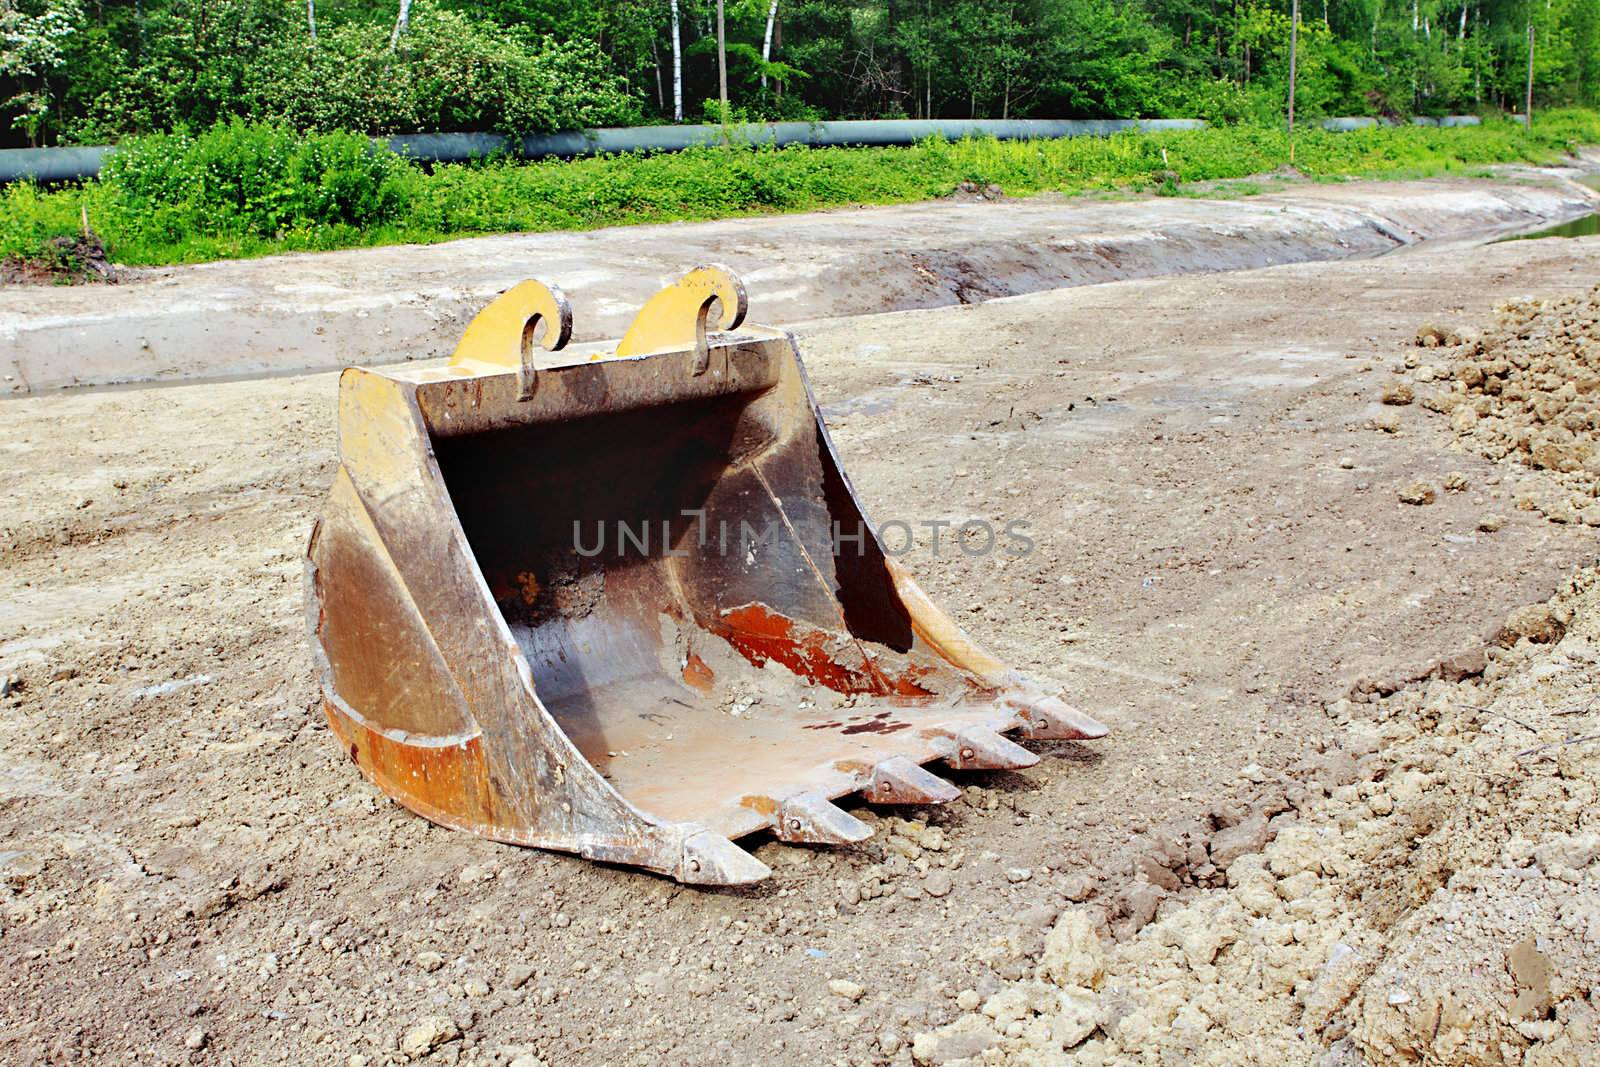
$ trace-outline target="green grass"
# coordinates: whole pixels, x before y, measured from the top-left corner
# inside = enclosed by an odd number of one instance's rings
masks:
[[[563,230],[812,210],[845,205],[907,203],[946,195],[961,182],[998,183],[1008,195],[1157,191],[1169,170],[1186,183],[1213,182],[1221,195],[1249,195],[1248,176],[1266,175],[1290,161],[1290,139],[1282,129],[1239,127],[1033,142],[929,141],[905,148],[838,149],[718,147],[654,156],[632,155],[527,164],[503,161],[426,168],[390,158],[364,158],[350,140],[309,143],[285,132],[235,126],[195,138],[142,139],[125,146],[125,161],[95,181],[47,190],[16,183],[0,191],[0,255],[36,256],[50,238],[80,232],[84,215],[117,263],[156,265],[256,256],[277,252],[435,241],[476,234]],[[1468,128],[1391,127],[1336,133],[1305,129],[1294,137],[1295,167],[1311,179],[1482,174],[1488,164],[1552,162],[1579,144],[1600,143],[1600,112],[1571,110],[1541,114],[1531,133],[1503,119]]]

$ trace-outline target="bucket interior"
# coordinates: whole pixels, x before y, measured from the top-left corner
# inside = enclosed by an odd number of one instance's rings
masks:
[[[738,813],[748,798],[816,788],[815,769],[906,753],[908,738],[933,717],[982,717],[992,695],[919,642],[809,404],[768,388],[434,438],[434,454],[466,537],[506,624],[530,664],[538,697],[587,759],[631,802],[659,817],[704,822],[732,835],[759,827],[759,813]]]

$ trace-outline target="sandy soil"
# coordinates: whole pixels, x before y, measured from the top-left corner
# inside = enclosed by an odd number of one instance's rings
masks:
[[[479,238],[438,244],[286,256],[139,272],[114,286],[64,287],[0,286],[0,396],[85,384],[247,377],[448,355],[470,316],[491,297],[530,275],[564,287],[574,302],[576,340],[616,338],[654,290],[700,262],[727,263],[758,295],[765,322],[783,325],[819,318],[951,305],[1104,281],[1375,255],[1416,243],[1532,229],[1588,213],[1600,196],[1571,178],[1600,164],[1591,157],[1570,169],[1510,170],[1502,179],[1322,184],[1273,180],[1273,194],[1232,200],[1037,198],[989,202],[979,198],[710,222]]]
[[[23,398],[2,404],[0,676],[13,675],[0,707],[0,956],[6,967],[0,1057],[21,1062],[97,1055],[110,1062],[552,1063],[936,1063],[951,1051],[1022,1063],[1036,1017],[1071,1037],[1079,1002],[990,1001],[1046,975],[1051,989],[1097,994],[1082,1054],[1111,1056],[1177,1024],[1145,994],[1161,977],[1135,950],[1165,946],[1174,922],[1214,922],[1241,861],[1279,882],[1286,814],[1325,829],[1376,796],[1354,772],[1420,741],[1467,746],[1504,727],[1486,712],[1460,739],[1436,729],[1468,694],[1421,678],[1470,675],[1514,608],[1544,600],[1596,553],[1597,531],[1516,504],[1561,487],[1556,474],[1466,448],[1439,411],[1381,400],[1393,385],[1417,383],[1418,320],[1487,328],[1500,301],[1587,292],[1600,262],[1600,238],[1492,245],[1465,256],[1422,248],[1376,259],[1068,289],[967,306],[807,324],[800,340],[850,473],[875,518],[1029,520],[1040,549],[1016,563],[923,546],[905,561],[963,624],[1116,730],[1096,744],[1049,743],[1037,769],[962,777],[964,800],[913,823],[877,818],[878,835],[855,849],[811,850],[754,842],[776,877],[750,890],[708,892],[564,857],[495,845],[426,824],[386,801],[352,771],[319,722],[301,615],[300,553],[333,464],[333,376]],[[1419,949],[1362,986],[1381,1001],[1350,1032],[1318,1031],[1344,1055],[1399,1062],[1423,1035],[1452,1032],[1428,1013],[1452,973]],[[1235,1022],[1193,1044],[1220,1062],[1309,1062],[1322,1052],[1273,1001],[1240,1003]],[[1426,943],[1438,928],[1425,891],[1385,895],[1380,926]],[[1524,651],[1471,700],[1507,716],[1543,661]],[[1329,945],[1309,914],[1305,930],[1267,913],[1305,953],[1263,962],[1292,970]],[[1534,717],[1530,745],[1559,739],[1569,719]],[[1515,964],[1537,988],[1539,945]],[[1492,950],[1514,949],[1528,924],[1518,919]],[[1431,504],[1402,502],[1419,480],[1435,490]],[[1417,793],[1392,790],[1393,812],[1407,812]],[[1412,833],[1375,839],[1404,850]]]

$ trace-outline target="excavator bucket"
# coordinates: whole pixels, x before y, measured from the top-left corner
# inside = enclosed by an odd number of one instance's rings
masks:
[[[702,266],[650,299],[619,343],[567,347],[572,313],[559,290],[529,280],[504,293],[472,321],[447,367],[344,371],[339,392],[340,467],[308,550],[308,621],[333,734],[354,763],[385,792],[427,819],[494,839],[646,868],[692,884],[747,884],[771,872],[733,840],[764,830],[787,842],[846,843],[869,837],[870,827],[830,801],[857,792],[872,804],[934,804],[956,798],[957,789],[922,766],[937,760],[957,769],[1021,769],[1039,757],[1009,738],[1098,738],[1105,728],[1031,684],[978,647],[912,582],[867,522],[822,422],[792,335],[745,324],[746,292],[726,268]]]

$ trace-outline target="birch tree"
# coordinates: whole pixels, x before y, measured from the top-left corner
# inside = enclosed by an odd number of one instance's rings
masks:
[[[779,0],[772,0],[768,8],[761,56],[763,65],[760,77],[760,85],[763,90],[767,89],[768,82],[766,66],[771,60],[771,52]]]
[[[391,54],[396,51],[399,41],[409,25],[409,13],[411,5],[411,0],[399,0],[398,16],[389,43],[389,50]]]
[[[680,123],[684,120],[683,103],[683,74],[680,13],[678,0],[670,0],[671,21],[673,103],[673,120]]]

